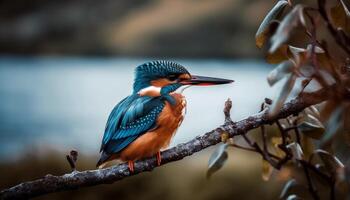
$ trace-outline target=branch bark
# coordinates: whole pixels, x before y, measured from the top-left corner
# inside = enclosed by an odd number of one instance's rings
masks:
[[[245,134],[250,130],[254,129],[263,125],[270,124],[274,122],[278,119],[284,118],[290,115],[298,113],[308,106],[320,103],[331,96],[332,89],[323,89],[313,93],[304,93],[284,105],[276,115],[272,119],[268,114],[268,109],[237,122],[232,122],[229,115],[231,104],[226,102],[224,111],[225,117],[225,123],[221,126],[201,136],[198,136],[190,141],[176,146],[161,153],[162,157],[162,161],[161,165],[180,160],[197,152],[221,142],[221,135],[224,130],[230,137]],[[47,175],[42,178],[32,181],[25,182],[4,190],[0,191],[0,199],[24,199],[37,196],[55,192],[77,189],[83,187],[91,186],[116,182],[124,178],[138,174],[143,172],[150,171],[157,167],[157,162],[155,157],[141,160],[135,162],[134,170],[133,174],[129,171],[128,167],[125,163],[103,169],[80,171],[75,171],[61,176]]]

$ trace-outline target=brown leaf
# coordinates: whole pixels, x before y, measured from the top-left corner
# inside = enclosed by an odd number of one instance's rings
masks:
[[[333,112],[338,106],[340,102],[338,100],[332,99],[328,101],[327,101],[325,105],[323,107],[321,111],[320,117],[321,115],[321,120],[323,123],[327,122]]]
[[[263,159],[262,160],[262,178],[264,181],[268,181],[269,180],[271,176],[273,171],[273,167],[270,164],[270,163]]]
[[[279,147],[280,144],[282,144],[282,138],[280,137],[272,137],[271,140],[271,142],[274,148],[272,149],[274,149],[277,156],[279,157],[283,157],[285,155],[284,151],[282,151]]]
[[[257,47],[260,48],[264,45],[268,37],[271,35],[273,27],[271,27],[271,23],[282,13],[285,7],[288,3],[288,1],[284,0],[279,0],[266,16],[260,25],[255,36],[256,42]]]
[[[302,160],[304,155],[303,156],[303,152],[302,149],[298,143],[294,142],[292,143],[287,145],[287,148],[290,149],[293,155],[293,158],[297,160]]]
[[[287,200],[301,200],[301,198],[294,194],[289,195],[286,199]]]
[[[350,147],[350,105],[349,105],[343,110],[345,110],[344,113],[344,129],[346,141],[346,142]]]
[[[342,5],[347,16],[350,17],[350,1],[346,0],[340,0],[340,2]]]
[[[207,177],[209,179],[213,173],[217,172],[218,170],[222,168],[226,161],[227,161],[228,155],[226,151],[228,144],[220,144],[218,148],[215,149],[209,160],[208,166]]]
[[[294,29],[300,24],[306,25],[305,24],[305,20],[303,15],[303,11],[304,7],[303,6],[299,4],[300,5],[296,5],[292,11],[284,17],[277,29],[275,33],[271,38],[271,46],[269,52],[272,53],[277,50],[280,46],[286,42],[289,38]]]
[[[320,119],[320,113],[318,109],[313,105],[311,106],[310,106],[305,109],[304,110],[307,115],[308,115],[308,114],[313,116],[317,118],[318,119]]]
[[[297,185],[297,183],[295,179],[291,179],[287,182],[286,182],[281,193],[279,197],[279,199],[284,199],[286,196],[289,190],[293,187]]]
[[[304,112],[303,120],[302,122],[298,124],[298,129],[305,135],[314,139],[321,139],[325,131],[325,129],[323,125],[319,120],[318,118],[310,114],[306,114],[306,112]]]
[[[338,173],[336,172],[340,170],[338,169],[342,169],[344,168],[344,164],[335,156],[326,151],[321,149],[316,149],[314,153],[318,155],[320,155],[319,156],[325,165],[326,169],[333,173]]]
[[[268,63],[275,64],[281,63],[283,61],[288,60],[288,55],[287,51],[288,47],[287,45],[281,45],[276,51],[272,53],[267,53],[267,55],[265,57]]]
[[[341,4],[340,3],[336,5],[337,6],[331,8],[330,11],[330,15],[333,23],[336,28],[340,28],[346,31],[350,31],[349,30],[348,26],[350,26],[350,22],[349,21],[350,15],[347,15],[346,11],[348,12],[345,7]]]
[[[302,122],[298,127],[299,130],[305,135],[314,139],[318,139],[322,138],[323,134],[324,134],[325,130],[323,126],[319,126],[315,124],[313,124],[309,122]]]
[[[290,56],[288,57],[292,57],[295,62],[297,67],[301,65],[301,63],[303,63],[307,58],[307,49],[295,47],[290,45],[288,45],[288,51],[287,51]]]
[[[269,111],[269,115],[270,117],[275,116],[275,115],[280,109],[284,103],[291,92],[293,88],[295,83],[296,77],[294,74],[290,74],[286,76],[286,81],[283,86],[280,92],[278,97],[274,100],[272,105],[270,107]]]
[[[272,86],[283,78],[288,74],[289,74],[293,71],[294,65],[294,63],[293,62],[288,60],[282,63],[276,67],[268,74],[267,79],[268,82],[270,86]]]
[[[344,120],[343,117],[344,110],[342,106],[338,106],[332,113],[330,117],[326,123],[326,129],[325,134],[321,141],[321,144],[325,144],[329,141],[335,136],[338,131],[343,125]]]
[[[305,158],[309,158],[312,153],[313,153],[315,146],[310,137],[302,137],[302,142],[301,140],[302,146],[302,147],[304,155]]]

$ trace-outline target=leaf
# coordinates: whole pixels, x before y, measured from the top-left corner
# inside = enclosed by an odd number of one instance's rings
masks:
[[[343,108],[342,106],[338,106],[332,113],[326,124],[326,129],[325,134],[321,141],[321,144],[324,144],[328,142],[335,136],[337,132],[343,125],[343,121],[342,117],[343,113]]]
[[[309,158],[312,154],[315,148],[315,146],[310,137],[302,137],[301,143],[302,147],[302,148],[304,155],[305,158]]]
[[[286,45],[281,45],[276,51],[272,53],[267,53],[267,56],[266,54],[265,58],[268,63],[275,64],[281,63],[283,61],[288,60],[288,52],[287,54],[288,46]]]
[[[340,1],[340,2],[342,5],[347,16],[350,17],[350,1],[346,0],[347,1],[341,0]]]
[[[326,169],[333,173],[336,173],[342,170],[338,170],[340,169],[344,169],[344,164],[335,156],[326,151],[321,149],[316,149],[314,153],[318,155],[320,155],[319,156],[325,165]]]
[[[304,110],[306,113],[307,114],[309,114],[316,117],[316,118],[320,118],[320,113],[318,109],[313,105],[308,107]]]
[[[284,151],[282,151],[279,147],[280,144],[282,144],[282,138],[280,137],[272,137],[271,140],[271,142],[278,157],[283,157],[285,155]]]
[[[350,16],[350,15],[347,15],[346,11],[348,12],[344,6],[342,5],[344,4],[337,4],[336,6],[331,8],[330,11],[330,15],[333,23],[335,27],[340,28],[344,30],[346,30],[347,26],[349,26],[350,25],[348,19]]]
[[[307,56],[307,50],[302,48],[295,47],[290,45],[288,45],[288,53],[290,53],[294,59],[293,59],[298,67],[299,66],[300,66],[302,62],[306,60]]]
[[[279,0],[266,16],[260,25],[255,36],[256,44],[258,48],[261,48],[264,44],[269,36],[271,32],[271,26],[270,26],[273,21],[274,20],[282,13],[285,7],[288,3],[288,1],[284,0]]]
[[[268,181],[270,178],[272,174],[273,170],[272,165],[271,167],[270,163],[263,159],[262,160],[262,178],[264,181]]]
[[[324,126],[322,124],[317,118],[310,114],[306,114],[306,117],[304,117],[304,121],[298,125],[298,129],[305,135],[314,139],[318,139],[322,138],[323,134],[324,134],[325,130]]]
[[[268,82],[270,86],[272,86],[279,81],[289,73],[293,71],[294,65],[292,61],[285,61],[276,67],[268,74],[267,79]]]
[[[293,194],[291,195],[290,195],[285,199],[288,200],[297,200],[302,199],[297,196],[298,195]]]
[[[287,182],[286,182],[279,197],[279,199],[281,199],[285,198],[285,197],[287,194],[290,188],[291,188],[296,185],[297,185],[297,183],[295,179],[291,179]]]
[[[345,141],[348,146],[350,146],[350,105],[348,105],[348,106],[344,108],[344,125],[343,129],[346,131],[345,136]]]
[[[320,47],[315,45],[314,52],[317,54],[321,54],[325,53],[324,49],[323,49]],[[314,45],[308,44],[306,49],[308,53],[311,53],[312,49],[312,46]]]
[[[287,145],[287,148],[290,149],[293,155],[293,158],[297,160],[302,160],[303,158],[303,152],[299,144],[295,142],[292,143]]]
[[[228,155],[226,151],[228,144],[220,144],[218,148],[217,147],[209,159],[207,175],[207,179],[209,179],[212,175],[214,173],[220,169],[222,168],[222,167],[225,163],[227,161]]]
[[[289,95],[294,86],[294,85],[296,78],[294,74],[290,74],[286,77],[286,81],[283,86],[277,99],[273,101],[273,103],[270,107],[269,111],[269,115],[270,117],[275,116],[275,115],[280,109],[285,101]]]
[[[302,122],[298,127],[299,130],[305,135],[314,139],[318,139],[322,138],[324,131],[325,130],[323,126],[319,126],[315,124],[313,124],[309,122]]]
[[[337,99],[331,99],[327,101],[326,102],[322,109],[320,114],[322,122],[326,123],[328,121],[332,114],[337,108],[340,103],[341,102]]]
[[[291,12],[287,14],[281,22],[277,29],[277,30],[271,38],[271,46],[269,52],[272,53],[277,50],[280,46],[288,40],[290,36],[293,31],[299,24],[303,24],[305,27],[305,20],[303,15],[303,11],[304,7],[300,4],[295,6]]]

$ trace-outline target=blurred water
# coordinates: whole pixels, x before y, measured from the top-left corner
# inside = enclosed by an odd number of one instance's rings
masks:
[[[131,93],[134,67],[146,61],[145,59],[113,59],[91,58],[66,58],[44,57],[31,58],[13,57],[1,57],[0,62],[0,155],[2,161],[32,150],[50,148],[67,151],[73,148],[79,149],[79,153],[93,153],[97,154],[102,136],[106,120],[111,110],[117,102]],[[185,141],[214,128],[223,123],[223,116],[222,111],[224,102],[228,97],[233,100],[232,118],[238,120],[256,112],[264,98],[273,96],[275,90],[268,87],[265,77],[270,69],[265,63],[256,61],[190,60],[176,60],[194,74],[234,79],[234,84],[208,87],[192,87],[184,91],[188,105],[186,118],[173,140],[171,146]]]

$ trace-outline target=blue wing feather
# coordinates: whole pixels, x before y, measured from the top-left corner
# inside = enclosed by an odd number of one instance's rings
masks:
[[[141,97],[136,94],[134,94],[124,99],[118,104],[115,107],[112,111],[108,119],[105,130],[104,136],[102,141],[101,150],[109,154],[113,153],[117,153],[126,147],[138,137],[154,127],[158,116],[161,112],[165,105],[164,100],[160,97],[151,97],[145,96]]]

